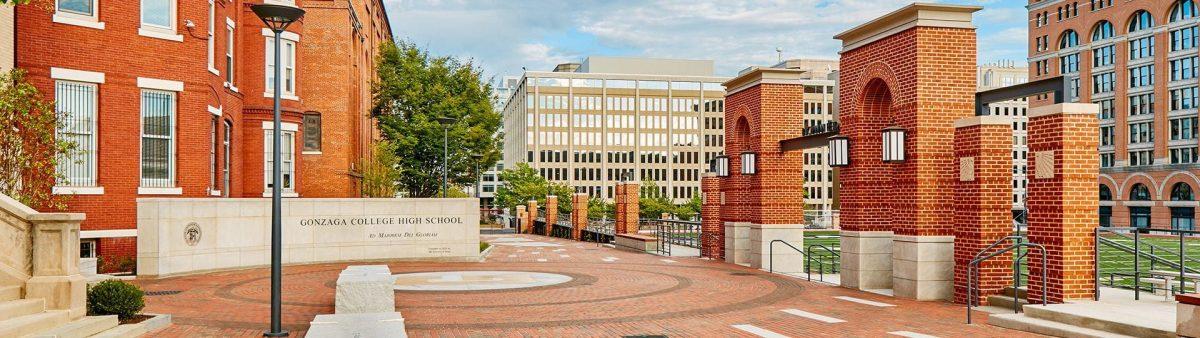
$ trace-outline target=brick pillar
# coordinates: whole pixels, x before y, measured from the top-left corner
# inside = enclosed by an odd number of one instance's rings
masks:
[[[1094,246],[1093,229],[1097,227],[1096,216],[1099,204],[1096,194],[1096,179],[1099,175],[1098,150],[1098,105],[1092,104],[1065,103],[1034,108],[1029,110],[1029,170],[1026,206],[1028,210],[1028,241],[1045,246],[1047,253],[1047,267],[1042,267],[1040,251],[1032,251],[1028,256],[1029,273],[1028,298],[1032,302],[1041,300],[1042,284],[1046,284],[1048,300],[1054,304],[1069,300],[1093,298],[1093,262]],[[1047,280],[1043,281],[1040,274],[1046,269]]]
[[[626,233],[626,229],[625,222],[623,217],[626,213],[626,205],[624,201],[626,197],[625,192],[625,183],[619,182],[615,184],[614,195],[614,234]]]
[[[530,200],[527,202],[526,209],[527,211],[523,229],[524,233],[533,233],[534,220],[538,217],[538,204],[536,200]]]
[[[615,210],[616,208],[614,229],[615,233],[638,233],[639,214],[640,210],[639,205],[639,184],[635,183],[618,183],[616,187]]]
[[[702,197],[701,222],[701,256],[715,259],[723,259],[724,255],[724,226],[721,220],[720,187],[720,180],[715,173],[708,172],[703,174],[701,181]]]
[[[589,196],[585,193],[577,193],[573,195],[571,219],[572,227],[571,238],[575,240],[580,240],[582,237],[582,230],[586,228],[588,223],[588,202]]]
[[[546,197],[546,212],[544,230],[544,235],[550,236],[554,225],[558,219],[558,196],[551,195]]]
[[[520,206],[515,206],[515,214],[518,220],[519,226],[518,230],[521,234],[525,232],[524,228],[528,226],[526,222],[527,216],[526,206],[522,205],[518,205]]]
[[[953,196],[954,204],[954,302],[966,303],[968,282],[967,274],[969,262],[985,247],[1012,233],[1011,211],[1012,181],[1012,137],[1011,118],[996,116],[981,116],[959,120],[955,123],[954,148],[956,162],[954,167],[960,169]],[[999,294],[1005,286],[1011,285],[1012,271],[1011,255],[1001,255],[980,264],[976,277],[979,288],[974,301],[981,302],[989,295]]]

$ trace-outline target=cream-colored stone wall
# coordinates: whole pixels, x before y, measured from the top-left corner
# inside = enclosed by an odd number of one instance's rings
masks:
[[[32,270],[32,248],[31,226],[26,219],[37,212],[7,196],[0,195],[0,286],[18,285],[29,278]]]
[[[0,5],[0,71],[6,71],[15,66],[15,18],[14,14],[15,10],[13,6],[9,5]]]
[[[293,264],[344,261],[396,259],[475,260],[479,254],[478,199],[285,199],[282,208],[283,264]],[[138,274],[145,276],[162,276],[204,271],[261,266],[270,264],[270,199],[162,199],[138,199]]]

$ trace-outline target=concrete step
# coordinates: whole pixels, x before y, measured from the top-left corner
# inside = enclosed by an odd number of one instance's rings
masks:
[[[147,332],[146,327],[142,325],[130,324],[122,325],[103,331],[92,336],[89,338],[121,338],[138,337],[146,334]]]
[[[991,314],[987,320],[988,324],[1000,327],[1022,331],[1057,337],[1080,338],[1118,338],[1133,337],[1089,328],[1081,327],[1063,323],[1042,319],[1030,317],[1024,314]]]
[[[987,297],[987,301],[988,305],[1006,309],[1010,312],[1015,309],[1019,311],[1022,306],[1029,304],[1027,300],[1023,298],[1018,298],[1015,303],[1011,295],[992,295]]]
[[[119,323],[116,315],[110,315],[106,316],[86,316],[82,318],[57,327],[50,330],[37,333],[26,338],[81,338],[90,337],[105,331],[117,327]]]
[[[1027,287],[1014,288],[1010,286],[1008,286],[1003,289],[1003,294],[1011,298],[1013,297],[1014,289],[1018,298],[1023,299],[1028,299],[1028,291]]]
[[[0,320],[4,320],[16,318],[22,316],[34,314],[42,312],[45,310],[45,299],[37,298],[35,299],[19,299],[0,302]]]
[[[1138,337],[1176,337],[1174,330],[1174,325],[1156,325],[1160,321],[1174,323],[1174,318],[1134,318],[1134,316],[1104,311],[1098,311],[1089,313],[1074,310],[1071,306],[1079,307],[1075,304],[1058,304],[1050,306],[1030,305],[1024,307],[1025,314],[1032,318],[1040,319],[1107,332]]]
[[[20,337],[38,332],[42,332],[67,323],[69,320],[69,313],[64,310],[52,310],[30,315],[27,315],[0,321],[0,337]]]
[[[20,299],[22,298],[22,286],[0,286],[0,301],[4,301]]]

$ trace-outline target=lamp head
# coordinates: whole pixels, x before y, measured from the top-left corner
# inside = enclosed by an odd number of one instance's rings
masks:
[[[284,5],[266,4],[255,4],[251,6],[252,11],[262,20],[267,27],[276,33],[283,32],[291,24],[303,17],[305,11],[297,7]]]
[[[450,117],[441,117],[437,118],[437,121],[444,126],[446,126],[452,124],[457,121],[455,120],[457,119]]]

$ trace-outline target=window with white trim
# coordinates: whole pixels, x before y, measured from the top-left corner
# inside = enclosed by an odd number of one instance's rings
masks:
[[[283,130],[281,133],[281,169],[282,183],[281,190],[286,194],[295,192],[294,184],[295,172],[295,131]],[[273,179],[272,175],[273,161],[273,130],[264,130],[264,193],[269,196],[272,191],[272,185]]]
[[[233,131],[232,121],[225,120],[224,124],[223,143],[222,141],[223,150],[222,155],[223,159],[222,170],[223,174],[222,175],[222,197],[229,197],[231,194],[231,188],[230,184],[231,174],[232,133]]]
[[[55,84],[55,99],[56,109],[61,115],[56,132],[56,139],[75,143],[77,150],[59,157],[56,170],[59,175],[57,186],[91,187],[96,186],[96,158],[97,154],[96,127],[97,99],[97,84],[58,80]]]
[[[58,0],[56,3],[56,14],[65,14],[87,18],[95,19],[97,16],[97,0]]]
[[[234,51],[235,41],[235,26],[233,21],[227,18],[227,26],[226,24],[227,36],[225,58],[225,81],[231,89],[237,90],[236,89],[234,73],[235,67]]]
[[[139,34],[171,39],[177,39],[181,41],[182,37],[176,35],[176,18],[177,5],[176,0],[140,0],[140,25]]]
[[[212,73],[219,74],[215,67],[215,32],[216,6],[214,0],[209,0],[207,30],[207,62],[208,68]]]
[[[210,142],[210,192],[216,191],[220,190],[218,179],[219,165],[218,160],[219,136],[220,116],[213,116],[210,125]]]
[[[295,61],[296,41],[283,39],[281,43],[283,51],[281,55],[282,68],[281,70],[283,79],[281,96],[296,96],[295,91]],[[273,95],[275,86],[275,72],[274,68],[275,56],[275,44],[274,37],[266,37],[266,53],[265,72],[266,86],[264,92],[268,95]]]
[[[176,93],[167,91],[144,89],[141,93],[141,187],[153,187],[158,188],[175,187],[175,119]]]

